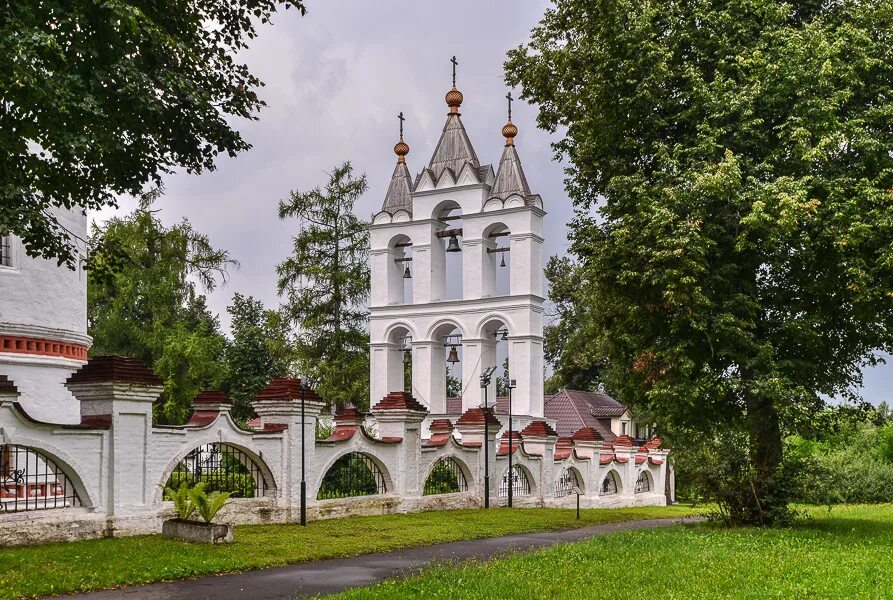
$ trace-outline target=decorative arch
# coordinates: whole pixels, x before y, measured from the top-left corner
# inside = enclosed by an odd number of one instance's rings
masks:
[[[462,337],[467,337],[467,333],[462,325],[458,321],[451,318],[442,318],[431,325],[426,333],[426,339],[437,341],[437,335],[446,335],[442,333],[449,326],[449,330],[458,329]]]
[[[83,485],[72,468],[58,458],[34,446],[11,444],[0,444],[0,514],[5,513],[59,509],[83,506],[82,497],[87,499]]]
[[[429,218],[436,220],[448,213],[454,210],[462,210],[461,205],[456,200],[448,199],[440,202],[436,205],[433,208]]]
[[[495,322],[500,322],[508,329],[510,333],[514,332],[515,328],[514,324],[508,316],[500,312],[494,312],[489,314],[478,322],[475,329],[475,336],[480,339],[487,338],[487,326]]]
[[[416,337],[416,331],[414,326],[408,321],[399,320],[393,323],[386,328],[384,335],[384,341],[391,341],[396,330],[405,329],[414,340]]]
[[[643,469],[638,473],[635,485],[635,494],[654,492],[654,481],[652,475],[647,469]]]
[[[532,475],[528,469],[522,465],[515,463],[512,468],[513,492],[513,497],[522,497],[531,495],[534,491],[533,479]],[[509,474],[508,468],[503,474],[499,489],[498,497],[503,498],[508,498]]]
[[[385,494],[389,489],[385,471],[381,462],[371,454],[355,451],[350,451],[342,454],[333,460],[324,472],[317,491],[317,500],[322,500],[351,497]]]
[[[468,491],[468,483],[470,476],[468,466],[454,456],[445,456],[436,461],[429,471],[425,481],[423,495],[435,495],[447,493],[456,493]]]
[[[582,475],[577,468],[568,466],[561,471],[555,482],[554,495],[557,498],[566,497],[574,492],[574,487],[577,487],[583,491],[584,488]]]
[[[261,457],[246,447],[228,442],[209,441],[194,446],[189,450],[179,455],[167,468],[162,479],[162,484],[167,487],[178,488],[185,483],[191,488],[199,483],[206,483],[206,491],[229,491],[234,498],[249,498],[262,497],[273,493],[276,488],[275,481],[269,468]]]
[[[607,473],[600,486],[600,495],[615,495],[622,492],[622,486],[621,479],[617,471],[612,469]]]

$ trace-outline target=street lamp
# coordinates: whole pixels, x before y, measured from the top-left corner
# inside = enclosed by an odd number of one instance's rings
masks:
[[[490,499],[489,452],[489,439],[488,416],[486,412],[488,405],[488,400],[487,396],[488,388],[491,382],[491,376],[497,367],[493,366],[486,369],[481,373],[480,377],[481,387],[484,391],[483,415],[484,419],[484,450],[485,466],[484,489],[484,508],[488,510]]]
[[[508,506],[510,509],[513,505],[514,474],[512,468],[512,455],[513,457],[512,447],[512,392],[516,385],[516,380],[510,379],[508,382],[508,421],[509,443],[508,448],[509,452],[508,461],[509,485],[508,492]]]

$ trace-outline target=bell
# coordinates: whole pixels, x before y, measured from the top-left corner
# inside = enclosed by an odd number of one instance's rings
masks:
[[[449,242],[447,247],[446,252],[461,252],[461,248],[459,245],[457,237],[453,235],[449,237]]]
[[[411,364],[412,362],[412,352],[409,348],[404,350],[403,360],[403,364]]]
[[[508,339],[508,334],[507,329],[503,329],[501,335],[500,341],[507,341]]]
[[[403,277],[404,279],[408,279],[412,278],[412,276],[410,270],[408,266],[406,266],[404,272]]]
[[[501,261],[499,266],[504,268],[505,266],[506,268],[506,263],[504,257],[504,253],[501,253]]]
[[[446,362],[453,364],[461,362],[458,355],[456,346],[451,346],[450,352]]]

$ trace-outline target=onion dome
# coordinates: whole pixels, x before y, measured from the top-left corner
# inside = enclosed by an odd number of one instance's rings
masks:
[[[394,149],[395,154],[398,156],[398,162],[402,163],[405,162],[405,156],[409,153],[410,149],[408,145],[403,141],[402,136],[400,140],[395,146]]]
[[[458,110],[464,99],[463,94],[453,85],[450,91],[447,92],[445,99],[447,104],[450,108],[450,114],[454,113],[458,114]]]
[[[506,125],[502,129],[502,134],[506,140],[506,145],[514,145],[514,138],[518,132],[518,128],[509,120]]]

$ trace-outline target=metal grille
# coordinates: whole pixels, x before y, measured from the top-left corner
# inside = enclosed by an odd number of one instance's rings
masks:
[[[635,489],[635,493],[643,493],[651,491],[650,480],[647,472],[643,471],[638,475],[636,482]]]
[[[468,487],[466,478],[458,463],[453,458],[447,457],[439,460],[432,469],[425,483],[424,490],[424,495],[432,495],[461,492],[467,491]]]
[[[185,481],[190,488],[203,481],[206,485],[205,490],[209,492],[216,491],[230,492],[232,497],[239,498],[263,497],[267,490],[267,483],[260,468],[251,457],[237,448],[224,444],[212,443],[199,446],[190,452],[174,469],[167,483],[168,488],[178,489]]]
[[[512,469],[512,485],[513,497],[517,497],[529,495],[531,491],[530,487],[530,483],[524,470],[518,465],[514,465]],[[499,491],[499,498],[508,498],[509,474],[507,469],[503,476]]]
[[[0,266],[11,266],[12,263],[11,258],[11,238],[7,235],[2,235],[0,238]]]
[[[564,497],[572,493],[574,486],[580,487],[579,480],[575,469],[568,467],[563,470],[555,485],[554,496],[558,498]]]
[[[381,471],[375,463],[368,455],[357,452],[352,452],[341,457],[333,464],[324,477],[317,496],[318,500],[382,494],[387,491],[384,477]]]
[[[61,469],[52,460],[35,450],[27,447],[7,444],[0,446],[0,512],[9,512],[57,509],[80,506],[81,502],[71,482]]]
[[[614,471],[610,471],[605,478],[602,483],[601,490],[601,495],[610,495],[617,494],[619,488],[618,484],[617,477]]]

